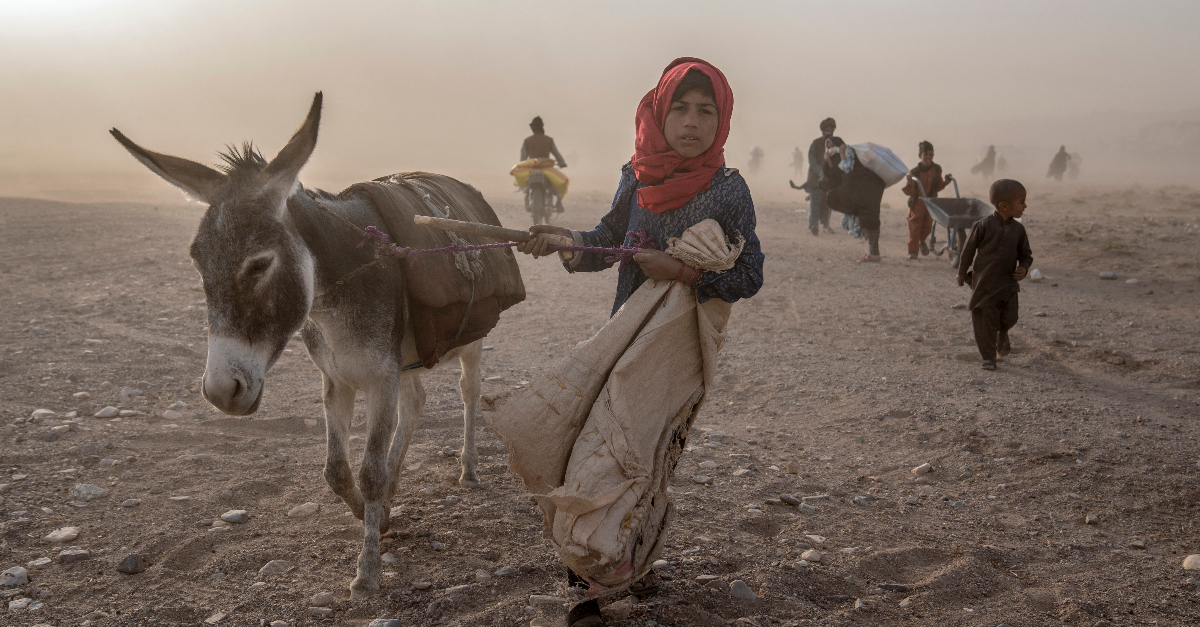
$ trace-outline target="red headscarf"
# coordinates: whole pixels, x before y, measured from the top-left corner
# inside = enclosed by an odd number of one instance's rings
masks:
[[[635,118],[636,131],[635,148],[632,165],[638,180],[649,186],[638,189],[638,201],[641,206],[657,214],[683,206],[699,192],[709,189],[711,179],[718,169],[724,165],[723,147],[728,137],[733,104],[733,95],[725,77],[716,67],[698,58],[684,57],[675,60],[665,69],[656,88],[648,92],[639,104]],[[719,120],[714,142],[702,155],[685,159],[669,146],[663,134],[663,128],[676,89],[686,74],[693,69],[701,72],[709,78],[713,85]]]

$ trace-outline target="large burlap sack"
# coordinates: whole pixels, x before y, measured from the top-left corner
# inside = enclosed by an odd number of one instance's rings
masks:
[[[672,513],[665,489],[714,374],[717,353],[722,346],[731,304],[715,299],[698,305],[694,290],[668,281],[646,281],[594,337],[577,345],[548,375],[536,378],[530,387],[488,418],[489,424],[510,449],[510,468],[524,480],[544,511],[544,535],[554,543],[565,564],[599,588],[627,585],[645,573],[661,549],[662,533]],[[731,268],[741,245],[730,246],[716,221],[705,220],[671,242],[668,252],[715,271]]]
[[[862,144],[850,146],[855,152],[857,158],[865,166],[881,178],[888,187],[904,179],[909,170],[905,164],[888,148],[869,142]]]

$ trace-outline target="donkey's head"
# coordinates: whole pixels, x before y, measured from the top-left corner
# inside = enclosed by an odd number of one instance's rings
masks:
[[[290,336],[302,326],[313,300],[313,260],[287,215],[287,199],[296,187],[298,174],[315,148],[323,95],[317,92],[305,122],[279,154],[269,164],[250,144],[222,155],[225,164],[220,171],[192,161],[143,149],[115,129],[110,132],[136,159],[187,194],[209,205],[191,245],[190,255],[202,278],[207,304],[209,328],[207,364],[202,383],[203,397],[226,414],[245,415],[256,411],[261,400],[265,375],[283,350]]]

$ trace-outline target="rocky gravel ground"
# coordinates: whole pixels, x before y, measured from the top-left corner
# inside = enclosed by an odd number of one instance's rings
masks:
[[[960,289],[945,258],[906,259],[904,211],[884,209],[883,264],[855,264],[865,246],[845,234],[810,236],[798,202],[763,202],[758,209],[767,262],[765,287],[757,297],[735,307],[715,389],[691,437],[672,487],[679,513],[658,570],[665,582],[656,598],[619,598],[604,608],[612,625],[1164,625],[1200,623],[1200,556],[1199,534],[1200,476],[1200,193],[1184,187],[1115,189],[1065,186],[1032,190],[1025,220],[1042,282],[1024,282],[1013,353],[996,372],[981,371]],[[395,536],[386,539],[381,594],[364,602],[348,599],[362,528],[326,486],[319,375],[298,339],[271,372],[260,411],[251,418],[225,417],[196,394],[205,359],[205,306],[185,248],[203,209],[193,205],[72,204],[0,198],[0,571],[0,623],[7,625],[388,625],[560,625],[564,619],[565,571],[540,535],[540,513],[507,469],[504,448],[484,425],[479,430],[482,489],[457,486],[462,411],[452,364],[424,376],[428,399],[393,509]],[[486,410],[604,324],[616,274],[568,275],[551,259],[522,259],[529,299],[506,313],[485,344]],[[589,228],[605,210],[606,197],[581,195],[568,198],[567,226]],[[514,195],[491,198],[506,225],[525,224]],[[360,414],[351,448],[362,454]]]

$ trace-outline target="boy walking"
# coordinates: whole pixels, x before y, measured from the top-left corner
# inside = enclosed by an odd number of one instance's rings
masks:
[[[995,371],[997,359],[1003,359],[1011,350],[1008,332],[1018,320],[1018,281],[1024,279],[1032,263],[1032,254],[1024,226],[1015,220],[1022,216],[1026,206],[1026,190],[1021,183],[1010,179],[1000,179],[992,184],[989,195],[992,205],[996,207],[995,213],[975,223],[963,249],[959,263],[957,283],[961,286],[969,282],[973,290],[969,306],[971,312],[976,341],[983,360],[982,369]]]
[[[906,178],[906,185],[901,192],[909,196],[908,205],[910,210],[908,217],[909,236],[907,252],[910,260],[918,259],[918,251],[923,255],[928,255],[931,249],[925,240],[931,235],[934,222],[921,198],[922,190],[926,196],[933,198],[952,181],[950,174],[943,175],[941,166],[934,162],[934,148],[930,142],[922,141],[919,145],[919,164],[910,171]]]

